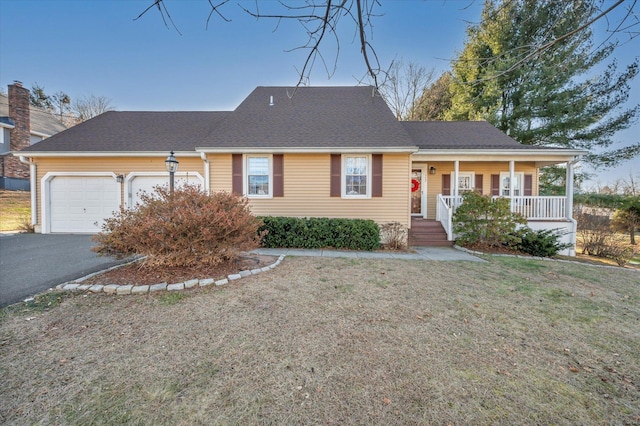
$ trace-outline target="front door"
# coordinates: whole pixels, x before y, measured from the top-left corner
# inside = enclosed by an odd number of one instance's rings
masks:
[[[422,169],[412,169],[411,178],[411,216],[424,216],[423,205],[423,178]]]

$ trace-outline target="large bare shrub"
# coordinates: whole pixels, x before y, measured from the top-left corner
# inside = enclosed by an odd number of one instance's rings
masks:
[[[202,265],[214,266],[237,259],[241,252],[259,247],[260,236],[257,231],[263,222],[251,214],[246,199],[226,192],[220,192],[209,195],[202,192],[198,186],[185,185],[170,194],[168,188],[156,187],[151,194],[141,193],[141,201],[134,209],[122,209],[104,222],[102,231],[93,238],[98,244],[94,251],[104,254],[117,256],[140,255],[146,256],[146,265],[153,266],[184,267]]]
[[[581,213],[575,216],[577,223],[577,230],[582,240],[582,254],[586,254],[590,255],[603,257],[608,245],[614,234],[610,226],[610,219],[606,216]]]

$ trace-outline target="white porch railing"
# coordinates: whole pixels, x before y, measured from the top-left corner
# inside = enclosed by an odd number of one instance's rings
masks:
[[[566,219],[566,204],[567,198],[562,196],[514,196],[512,199],[511,208],[512,212],[518,213],[530,220],[559,220]]]
[[[437,198],[436,218],[442,225],[447,235],[447,240],[452,242],[453,238],[453,227],[452,223],[453,209],[450,204],[452,197],[442,196],[440,193]]]
[[[512,196],[511,211],[522,215],[528,220],[562,220],[566,219],[566,207],[567,197],[561,196]],[[438,195],[438,214],[440,214],[440,202],[445,207],[451,209],[451,215],[463,202],[462,196],[455,197]],[[494,195],[493,199],[500,198]]]

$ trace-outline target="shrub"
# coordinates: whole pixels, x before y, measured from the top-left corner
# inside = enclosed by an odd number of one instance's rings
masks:
[[[102,254],[119,256],[138,255],[147,256],[145,263],[150,266],[159,265],[170,267],[204,265],[215,266],[221,263],[236,260],[241,252],[257,248],[261,237],[258,230],[262,222],[250,213],[246,199],[226,192],[221,192],[208,195],[199,190],[198,186],[185,185],[170,194],[168,188],[156,187],[154,193],[141,195],[141,202],[133,209],[122,209],[106,220],[100,233],[93,238],[98,244],[93,250]]]
[[[381,234],[382,244],[385,248],[393,250],[402,250],[407,248],[408,231],[407,228],[398,222],[392,222],[382,225],[381,230]]]
[[[582,254],[604,257],[603,255],[606,250],[609,243],[614,238],[614,233],[610,226],[610,220],[608,217],[588,214],[579,214],[575,216],[577,223],[577,229],[582,241]]]
[[[611,238],[601,250],[597,256],[613,260],[620,266],[626,265],[635,255],[638,251],[637,247],[614,238]]]
[[[374,250],[380,246],[380,231],[378,225],[373,220],[353,219],[274,217],[273,216],[262,217],[263,225],[259,231],[263,233],[262,243],[263,247],[278,248],[282,247],[314,249],[319,248],[329,248],[360,250]]]
[[[520,242],[515,228],[520,224],[526,224],[526,218],[510,211],[510,200],[505,198],[498,198],[494,200],[488,195],[484,196],[475,192],[468,192],[463,195],[463,203],[458,208],[453,217],[456,240],[460,245],[469,245],[480,244],[492,247],[507,245],[511,246]]]
[[[551,257],[557,255],[559,251],[572,247],[573,245],[569,243],[564,243],[558,242],[562,235],[556,230],[533,230],[527,227],[523,227],[517,231],[519,235],[520,242],[516,244],[515,248],[518,250],[533,256],[544,257]]]

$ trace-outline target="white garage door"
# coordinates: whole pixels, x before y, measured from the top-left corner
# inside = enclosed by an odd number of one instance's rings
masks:
[[[100,231],[103,220],[119,209],[120,198],[119,185],[112,177],[75,177],[57,176],[51,180],[49,188],[50,194],[50,232],[77,233],[95,233]]]
[[[129,206],[135,206],[140,200],[140,193],[143,191],[149,194],[154,193],[154,186],[164,186],[168,187],[169,183],[169,179],[168,175],[155,175],[151,176],[148,175],[144,176],[136,176],[132,178],[130,187],[129,200]],[[185,183],[188,183],[194,185],[202,185],[203,183],[198,174],[192,173],[194,174],[188,174],[175,176],[174,184],[176,188]]]

